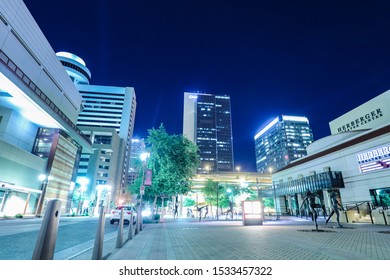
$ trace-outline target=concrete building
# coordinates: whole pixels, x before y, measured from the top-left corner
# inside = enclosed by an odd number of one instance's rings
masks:
[[[0,212],[5,215],[24,214],[42,212],[47,201],[55,198],[61,201],[61,212],[67,212],[72,185],[76,179],[75,167],[78,163],[80,151],[92,152],[90,142],[76,126],[77,118],[81,107],[82,97],[57,58],[54,51],[23,2],[19,0],[0,2]]]
[[[230,172],[234,170],[233,145],[231,113],[231,104],[230,97],[225,95],[214,95],[203,93],[194,93],[184,92],[183,135],[198,146],[200,158],[200,166],[197,172],[204,173],[222,171]]]
[[[289,116],[283,115],[277,117],[261,129],[254,137],[255,145],[256,166],[257,172],[264,173],[275,172],[288,165],[289,163],[306,155],[306,147],[313,142],[313,136],[310,128],[309,121],[306,117],[296,116]]]
[[[83,131],[89,130],[89,132],[95,153],[99,151],[105,154],[95,157],[91,157],[90,165],[99,168],[94,172],[94,177],[89,178],[90,184],[87,191],[92,195],[89,200],[97,200],[100,192],[97,187],[109,189],[110,198],[116,205],[130,202],[131,198],[127,186],[131,147],[131,143],[134,127],[136,108],[136,98],[134,88],[130,87],[120,87],[110,86],[90,85],[91,74],[87,67],[85,62],[79,57],[73,54],[65,52],[60,52],[56,54],[82,96],[83,104],[82,109],[78,115],[77,124]],[[82,157],[84,166],[80,166],[78,174],[79,178],[86,176],[85,167],[90,156],[88,153],[83,153]],[[115,130],[121,141],[115,141],[115,137],[111,130]],[[107,154],[111,156],[115,157],[115,161],[108,161]],[[104,132],[103,128],[110,130]],[[90,176],[93,174],[87,172]]]
[[[308,155],[291,163],[273,175],[273,186],[264,191],[263,195],[276,198],[276,204],[279,212],[297,213],[298,212],[307,189],[318,192],[328,210],[330,209],[329,198],[329,192],[337,192],[345,209],[350,209],[342,217],[344,221],[362,221],[367,220],[377,223],[386,223],[386,217],[389,222],[390,190],[390,91],[387,91],[330,122],[331,135],[314,142],[307,149]]]

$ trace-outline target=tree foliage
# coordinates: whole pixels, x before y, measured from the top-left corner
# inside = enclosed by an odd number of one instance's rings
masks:
[[[150,153],[150,156],[145,167],[152,169],[152,186],[145,187],[145,199],[150,200],[158,196],[164,195],[169,197],[187,193],[190,189],[190,185],[191,179],[199,164],[199,160],[197,152],[197,146],[182,135],[169,135],[162,124],[158,129],[152,129],[148,130],[148,136],[146,140],[146,144]],[[137,194],[142,183],[142,176],[143,168],[140,168],[140,175],[131,187],[131,192]]]

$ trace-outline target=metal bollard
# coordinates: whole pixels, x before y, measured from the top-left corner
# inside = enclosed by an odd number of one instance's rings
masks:
[[[35,248],[33,253],[32,260],[52,260],[54,256],[54,252],[56,243],[60,215],[61,201],[57,199],[53,199],[48,202],[41,227],[36,244]]]
[[[379,214],[382,214],[384,221],[385,225],[388,225],[387,220],[385,215],[385,211],[383,210],[379,210]]]
[[[123,233],[124,215],[124,210],[122,207],[119,221],[118,230],[116,244],[116,248],[121,248],[123,245]]]
[[[132,209],[130,216],[129,226],[128,239],[126,240],[131,240],[133,237],[133,211]]]
[[[105,211],[104,206],[101,206],[100,211],[98,225],[96,232],[96,234],[93,251],[92,258],[92,260],[100,260],[102,259],[103,245],[104,232],[105,218]]]

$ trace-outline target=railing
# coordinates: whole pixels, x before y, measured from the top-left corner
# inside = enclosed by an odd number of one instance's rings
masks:
[[[350,218],[348,214],[351,212],[355,212],[354,214],[357,218],[356,220],[352,220],[351,222],[362,221],[362,220],[365,216],[369,215],[371,223],[374,224],[374,221],[372,215],[372,208],[373,210],[372,203],[369,201],[360,201],[362,202],[345,203],[343,204],[344,210],[345,208],[344,212],[347,223],[349,223]]]
[[[369,221],[373,224],[381,224],[388,225],[390,221],[390,212],[387,205],[376,206],[370,201],[362,201],[358,202],[354,202],[344,203],[345,212],[344,210],[346,222],[365,222],[367,216],[369,216]]]

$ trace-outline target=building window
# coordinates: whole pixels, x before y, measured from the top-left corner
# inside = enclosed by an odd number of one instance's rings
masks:
[[[112,136],[110,135],[111,136],[103,135],[95,135],[94,137],[93,144],[103,144],[110,145],[111,143]]]

